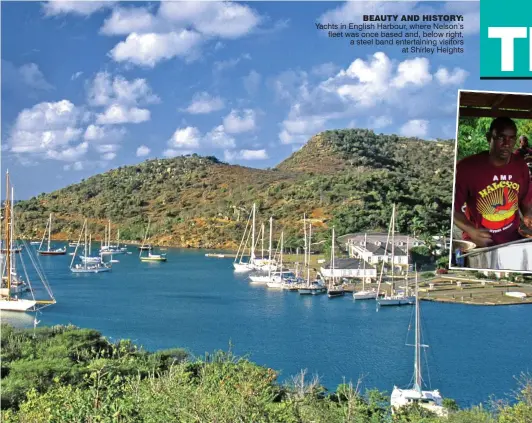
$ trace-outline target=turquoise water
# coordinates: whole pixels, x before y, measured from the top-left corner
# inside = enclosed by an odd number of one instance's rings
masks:
[[[236,354],[248,356],[253,361],[280,371],[280,379],[285,380],[306,368],[310,377],[317,373],[327,388],[333,389],[344,380],[356,382],[361,376],[364,388],[377,388],[391,392],[394,385],[409,385],[413,371],[413,348],[404,345],[413,341],[407,337],[413,307],[383,308],[377,313],[374,301],[353,301],[352,296],[330,299],[325,296],[309,297],[290,292],[269,290],[263,286],[251,286],[245,277],[233,274],[231,259],[207,258],[204,251],[169,249],[167,263],[141,263],[136,248],[129,247],[133,254],[115,256],[120,262],[113,265],[113,272],[94,275],[72,275],[69,270],[70,256],[39,257],[58,302],[39,314],[40,325],[68,324],[97,329],[110,339],[128,338],[150,350],[183,346],[196,355],[231,347]],[[532,370],[532,306],[485,307],[422,302],[422,317],[428,365],[423,376],[434,388],[465,406],[488,400],[491,394],[501,399],[518,387],[514,376]],[[2,318],[14,324],[32,326],[34,317],[3,313]]]

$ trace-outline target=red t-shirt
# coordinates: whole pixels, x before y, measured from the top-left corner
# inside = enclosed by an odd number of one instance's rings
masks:
[[[522,238],[518,232],[520,221],[519,211],[521,207],[532,202],[532,192],[529,171],[524,159],[517,155],[511,155],[509,163],[499,167],[493,165],[489,160],[489,152],[484,152],[465,158],[458,162],[456,168],[455,197],[455,211],[462,211],[465,202],[467,209],[466,217],[478,228],[485,228],[489,230],[495,245],[513,241]],[[465,233],[464,238],[469,238]]]

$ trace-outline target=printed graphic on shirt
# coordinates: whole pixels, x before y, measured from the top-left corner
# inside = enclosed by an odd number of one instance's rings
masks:
[[[518,196],[520,185],[515,182],[504,180],[498,182],[494,182],[478,192],[477,206],[477,210],[482,217],[481,225],[491,230],[495,230],[508,229],[504,227],[510,225],[514,221],[518,208]]]

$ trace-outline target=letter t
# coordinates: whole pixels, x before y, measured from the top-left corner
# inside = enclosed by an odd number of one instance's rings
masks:
[[[519,38],[527,38],[527,27],[488,27],[488,38],[501,38],[501,71],[514,71],[514,39]]]

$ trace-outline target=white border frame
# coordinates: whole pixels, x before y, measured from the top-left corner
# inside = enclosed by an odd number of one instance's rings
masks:
[[[507,269],[474,268],[456,267],[451,266],[453,249],[452,248],[453,238],[454,218],[455,196],[456,174],[457,157],[458,147],[458,133],[460,114],[460,96],[461,92],[473,92],[483,94],[500,94],[527,95],[532,96],[532,93],[507,92],[479,90],[459,89],[457,97],[457,113],[456,124],[455,147],[453,182],[452,201],[451,220],[450,237],[449,262],[449,270],[472,271],[501,272],[507,273],[528,274],[532,274],[532,271],[526,271]]]

